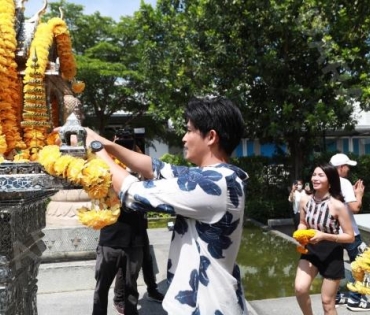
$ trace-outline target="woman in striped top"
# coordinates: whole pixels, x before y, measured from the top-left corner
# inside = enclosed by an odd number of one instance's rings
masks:
[[[341,193],[340,181],[337,169],[329,164],[323,164],[315,168],[312,174],[311,180],[314,193],[301,199],[300,206],[300,222],[297,229],[312,229],[316,230],[316,234],[310,241],[307,247],[308,253],[301,255],[297,270],[295,282],[295,288],[297,300],[304,315],[313,315],[309,293],[312,282],[319,272],[323,279],[321,290],[322,303],[325,315],[336,315],[335,300],[340,281],[344,276],[343,248],[340,243],[351,243],[354,239],[354,235],[349,214],[343,203],[343,197]]]

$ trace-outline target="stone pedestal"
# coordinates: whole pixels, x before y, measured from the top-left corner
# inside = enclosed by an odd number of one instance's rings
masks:
[[[37,314],[36,302],[37,284],[37,276],[42,253],[46,249],[42,239],[43,234],[41,230],[45,225],[45,203],[47,194],[42,193],[40,194],[35,194],[7,204],[0,202],[0,287],[0,315],[11,314]]]
[[[61,190],[51,197],[49,203],[47,207],[46,216],[46,226],[51,228],[56,227],[62,227],[83,226],[78,220],[77,213],[77,209],[85,206],[89,208],[91,207],[91,203],[90,199],[87,194],[83,189],[73,189],[71,190]]]
[[[51,197],[46,209],[46,227],[43,231],[45,235],[43,239],[46,245],[46,249],[42,257],[42,263],[61,262],[79,260],[90,260],[96,258],[96,247],[98,242],[99,232],[85,226],[79,222],[76,210],[84,206],[91,208],[91,201],[87,193],[82,189],[72,189],[70,190],[61,190]]]
[[[45,214],[48,198],[60,189],[68,188],[68,183],[42,172],[42,168],[38,163],[0,163],[0,170],[0,315],[37,315],[36,295],[37,291],[37,276],[42,254],[46,247],[42,239],[43,235],[42,230],[46,225]]]

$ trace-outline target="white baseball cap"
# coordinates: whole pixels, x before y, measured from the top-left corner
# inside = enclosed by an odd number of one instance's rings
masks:
[[[330,163],[334,166],[340,166],[345,165],[356,166],[357,164],[357,162],[352,160],[350,160],[348,156],[342,153],[338,153],[338,154],[333,155],[330,160]]]

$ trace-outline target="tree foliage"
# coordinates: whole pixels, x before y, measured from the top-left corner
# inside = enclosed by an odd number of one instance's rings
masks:
[[[318,0],[303,1],[291,0],[277,1],[229,0],[207,0],[179,1],[159,0],[156,10],[143,5],[136,19],[143,30],[140,39],[144,48],[144,67],[147,78],[162,78],[151,85],[152,111],[159,115],[172,115],[174,121],[180,122],[182,106],[188,97],[199,94],[222,94],[230,97],[242,109],[246,123],[246,136],[251,139],[287,145],[291,154],[294,176],[298,176],[316,144],[326,130],[352,129],[356,121],[352,115],[355,103],[359,101],[362,108],[369,108],[368,74],[369,70],[369,7],[360,2],[336,0],[330,2]]]
[[[160,122],[160,134],[165,132],[164,124],[170,117],[178,133],[182,132],[184,106],[191,96],[224,95],[232,99],[242,110],[246,123],[245,134],[247,138],[279,144],[286,144],[290,153],[293,177],[299,177],[315,146],[321,143],[323,135],[328,131],[353,128],[356,122],[353,112],[356,103],[363,109],[369,109],[369,54],[370,7],[363,1],[332,0],[273,0],[265,1],[241,0],[158,0],[155,8],[143,2],[133,17],[123,17],[117,22],[96,12],[91,15],[84,15],[81,7],[62,0],[58,3],[50,3],[54,17],[62,7],[71,30],[79,67],[78,77],[87,83],[86,91],[81,97],[87,113],[100,118],[98,129],[103,130],[111,114],[119,109],[133,112],[135,116],[147,113]]]

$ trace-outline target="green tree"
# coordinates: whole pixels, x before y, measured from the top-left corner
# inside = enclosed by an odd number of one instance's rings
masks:
[[[147,95],[149,102],[149,113],[161,120],[171,118],[178,133],[182,132],[184,123],[182,118],[183,108],[190,97],[197,94],[208,93],[213,91],[210,87],[211,73],[204,72],[204,55],[197,47],[197,30],[189,25],[191,16],[182,11],[181,2],[174,6],[171,1],[158,1],[157,10],[143,3],[140,10],[135,16],[138,40],[142,53],[141,70],[147,81]]]
[[[279,144],[286,144],[290,152],[293,177],[300,176],[314,146],[321,142],[321,137],[326,130],[352,129],[356,121],[352,116],[354,104],[360,100],[362,107],[368,107],[368,83],[369,61],[368,57],[369,7],[362,3],[336,0],[331,2],[315,0],[307,1],[286,0],[282,1],[208,0],[179,1],[159,0],[156,10],[143,4],[136,20],[142,30],[141,37],[144,53],[143,61],[145,72],[150,81],[151,110],[158,115],[171,115],[180,127],[182,108],[186,99],[193,95],[210,93],[228,95],[242,109],[246,122],[246,137]]]

